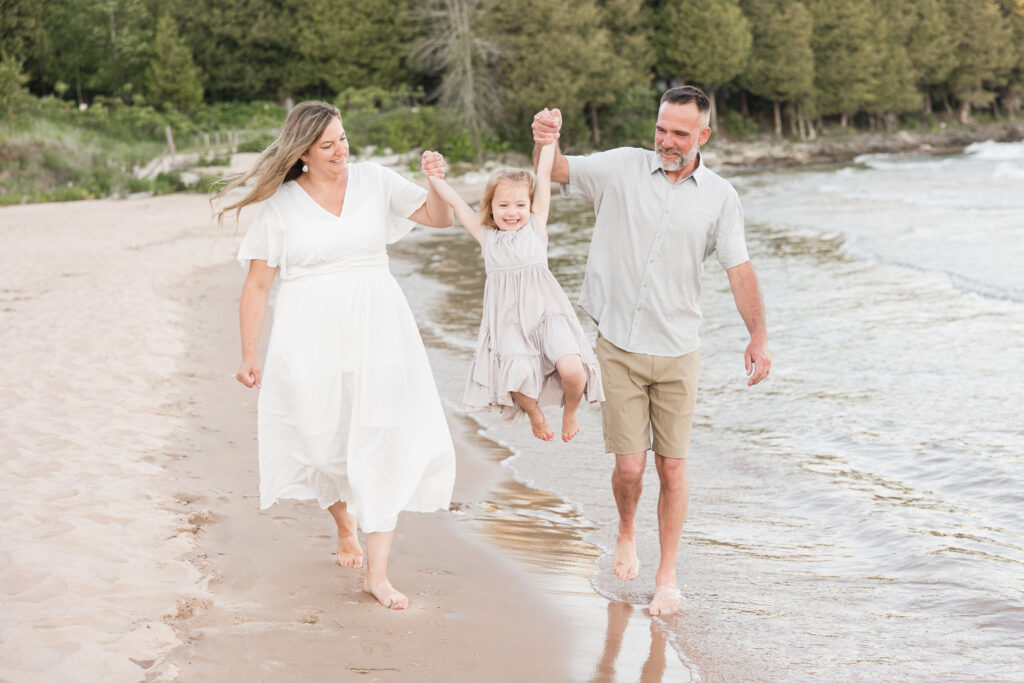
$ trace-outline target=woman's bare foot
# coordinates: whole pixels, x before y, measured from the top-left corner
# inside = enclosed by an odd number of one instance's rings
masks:
[[[636,579],[639,571],[639,562],[635,547],[635,541],[631,538],[625,537],[620,534],[617,540],[613,572],[621,580],[627,581]]]
[[[528,414],[531,424],[533,435],[537,438],[545,441],[549,441],[553,440],[554,435],[548,424],[544,415],[538,408],[535,412]]]
[[[652,616],[667,616],[677,614],[681,611],[682,603],[681,595],[675,584],[671,584],[663,586],[656,587],[653,598],[649,607],[649,614]]]
[[[347,511],[347,502],[339,501],[329,506],[328,511],[335,521],[338,531],[337,562],[340,566],[348,568],[361,568],[363,564],[363,552],[358,539],[358,525],[356,517]]]
[[[364,580],[363,590],[376,598],[381,605],[389,609],[396,610],[403,610],[409,607],[409,601],[407,597],[392,586],[389,581],[385,580],[371,586],[368,580]]]
[[[363,564],[363,552],[359,542],[357,534],[354,532],[350,535],[343,536],[339,530],[337,552],[337,561],[338,565],[348,568],[362,568]]]
[[[562,431],[561,435],[564,442],[568,442],[578,434],[580,430],[580,426],[579,422],[577,409],[570,410],[568,407],[563,410]]]

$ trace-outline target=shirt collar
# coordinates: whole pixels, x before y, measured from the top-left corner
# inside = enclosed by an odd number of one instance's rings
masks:
[[[698,150],[697,161],[697,165],[689,176],[679,181],[681,182],[693,177],[694,182],[699,186],[701,185],[707,172],[706,166],[703,163],[702,156]],[[652,174],[660,171],[664,174],[659,157],[656,151],[651,151],[649,158],[649,169]]]

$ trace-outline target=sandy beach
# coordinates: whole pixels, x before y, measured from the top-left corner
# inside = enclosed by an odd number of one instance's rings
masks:
[[[256,499],[255,396],[232,379],[238,361],[237,304],[243,273],[232,257],[245,228],[214,226],[206,196],[176,195],[166,197],[18,206],[0,209],[2,286],[0,292],[0,357],[4,369],[0,399],[0,679],[18,682],[73,680],[135,681],[324,680],[441,681],[688,680],[686,669],[640,608],[599,598],[588,583],[598,553],[573,527],[518,514],[522,508],[559,507],[560,501],[516,482],[499,463],[509,453],[477,434],[477,426],[453,411],[448,414],[459,457],[453,511],[402,516],[392,557],[392,581],[412,597],[406,613],[387,612],[361,591],[362,571],[339,568],[334,561],[334,530],[329,517],[312,502],[291,502],[259,513]]]

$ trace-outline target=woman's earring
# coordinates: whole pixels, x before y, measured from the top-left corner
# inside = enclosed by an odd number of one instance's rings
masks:
[[[306,172],[308,172],[308,165],[307,165],[304,163],[301,170],[305,173]]]

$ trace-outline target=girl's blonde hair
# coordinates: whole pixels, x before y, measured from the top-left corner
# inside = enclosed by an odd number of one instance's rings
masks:
[[[493,217],[491,206],[494,195],[499,184],[503,182],[522,183],[527,184],[531,207],[533,199],[535,178],[531,172],[519,169],[508,168],[499,170],[492,175],[488,181],[479,208],[479,215],[483,226],[493,229],[498,229]]]
[[[236,220],[243,207],[268,199],[285,182],[299,177],[302,173],[302,163],[300,156],[307,152],[319,139],[334,118],[340,119],[340,110],[327,102],[307,101],[298,104],[289,112],[279,137],[263,151],[251,169],[247,172],[226,178],[226,185],[211,199],[211,203],[224,197],[232,190],[255,178],[255,186],[246,196],[215,211],[218,224],[222,225],[225,214],[234,211]]]

